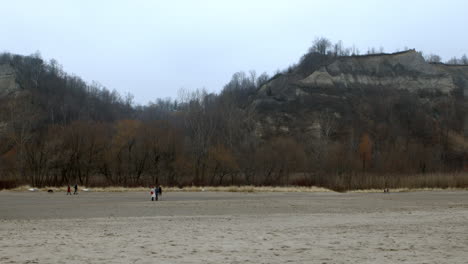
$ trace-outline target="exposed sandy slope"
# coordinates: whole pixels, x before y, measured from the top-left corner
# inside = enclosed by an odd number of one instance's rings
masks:
[[[148,195],[141,193],[82,193],[77,196],[68,197],[63,193],[22,193],[0,192],[0,263],[289,263],[468,263],[468,192],[426,192],[379,194],[297,193],[168,193],[161,202],[148,202]]]

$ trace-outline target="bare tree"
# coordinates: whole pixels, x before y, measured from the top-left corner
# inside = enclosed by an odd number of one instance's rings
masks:
[[[450,59],[445,63],[450,64],[456,65],[457,64],[461,64],[461,62],[458,58],[454,57],[453,57]]]
[[[372,142],[370,139],[369,135],[366,133],[362,136],[361,141],[359,147],[359,155],[362,162],[362,168],[364,172],[368,166],[369,168],[369,164],[372,156]]]
[[[326,38],[322,37],[315,39],[312,46],[309,50],[310,53],[319,53],[324,55],[328,52],[332,45],[330,41]]]
[[[185,111],[184,125],[191,143],[191,152],[195,158],[195,170],[193,183],[197,185],[201,184],[204,180],[206,169],[206,161],[209,148],[212,142],[212,138],[216,129],[216,123],[213,117],[207,110],[207,108],[210,103],[208,94],[203,90],[198,90],[191,93],[187,100]]]
[[[466,55],[463,55],[459,60],[457,57],[453,57],[447,61],[447,64],[461,65],[465,65],[468,64],[468,59]]]
[[[440,63],[442,59],[441,58],[439,55],[431,54],[430,54],[425,57],[425,60],[430,63]]]
[[[464,54],[461,58],[461,64],[468,65],[468,57]]]
[[[25,148],[28,143],[32,140],[36,126],[39,121],[41,114],[40,110],[36,108],[32,102],[32,98],[28,94],[24,94],[11,101],[8,104],[9,111],[8,130],[7,136],[14,142],[17,149],[17,159],[18,171],[21,177],[25,178],[25,162],[26,158]]]
[[[263,73],[257,77],[256,81],[255,83],[257,88],[258,88],[265,84],[269,79],[270,78],[266,72]]]
[[[333,52],[334,56],[343,56],[345,52],[345,50],[343,46],[343,42],[341,40],[339,41],[333,45]]]
[[[376,49],[373,47],[372,48],[368,48],[367,54],[377,54],[378,53]]]

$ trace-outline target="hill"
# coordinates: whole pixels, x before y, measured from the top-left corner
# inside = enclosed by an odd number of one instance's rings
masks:
[[[138,185],[151,184],[184,185],[218,185],[241,184],[266,185],[317,185],[340,189],[352,189],[364,187],[408,187],[401,178],[411,174],[458,173],[467,167],[467,122],[468,66],[429,63],[415,49],[391,54],[343,55],[311,50],[295,65],[271,78],[266,75],[236,73],[219,94],[209,94],[204,91],[184,92],[178,101],[160,100],[146,106],[134,106],[130,96],[124,97],[97,84],[87,84],[78,77],[64,73],[55,61],[47,63],[37,56],[23,56],[7,54],[0,55],[0,181],[36,185],[60,185],[77,181],[87,185]],[[429,178],[417,176],[414,187],[455,187],[468,186],[468,179],[463,176]]]
[[[309,130],[317,137],[321,136],[320,132],[325,124],[331,118],[341,125],[352,120],[362,120],[366,115],[373,121],[388,125],[391,121],[391,114],[399,114],[398,122],[404,121],[402,115],[418,119],[418,111],[433,122],[439,123],[443,106],[455,107],[453,115],[447,118],[459,117],[453,130],[466,136],[468,131],[464,126],[466,122],[465,115],[467,102],[465,96],[468,92],[468,65],[459,65],[431,64],[426,62],[420,53],[413,50],[398,53],[357,56],[332,57],[320,54],[314,54],[286,72],[278,75],[267,83],[261,86],[254,98],[252,105],[261,120],[257,128],[259,135],[265,135],[275,130],[279,133],[293,130],[298,133]],[[372,124],[361,124],[362,130],[371,129]],[[319,62],[311,67],[308,61]],[[329,115],[326,121],[321,121],[324,115]],[[400,106],[409,107],[401,110]],[[408,101],[413,101],[410,106]],[[414,129],[425,129],[422,127]],[[370,109],[360,109],[365,107]]]

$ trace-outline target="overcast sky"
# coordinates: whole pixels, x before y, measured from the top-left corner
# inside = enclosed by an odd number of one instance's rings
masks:
[[[180,88],[190,89],[205,88],[209,91],[219,91],[235,72],[254,70],[271,74],[296,62],[306,51],[315,37],[324,36],[333,41],[342,40],[346,46],[356,45],[363,53],[370,47],[384,47],[387,53],[406,47],[441,55],[444,60],[468,53],[468,1],[462,0],[406,1],[376,0],[348,1],[329,0],[313,1],[292,0],[286,1],[262,0],[211,1],[103,0],[98,1],[52,0],[31,1],[13,0],[0,0],[1,11],[0,24],[0,50],[25,55],[40,51],[45,60],[56,58],[67,72],[80,76],[87,82],[96,81],[123,94],[130,92],[134,95],[136,103],[146,103],[157,98],[176,97]]]

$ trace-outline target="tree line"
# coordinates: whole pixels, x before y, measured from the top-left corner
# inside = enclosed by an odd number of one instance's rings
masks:
[[[341,40],[333,44],[329,39],[323,37],[319,37],[314,40],[309,50],[308,54],[318,53],[319,54],[333,56],[354,56],[364,54],[370,55],[373,54],[384,54],[385,52],[384,48],[382,47],[377,48],[373,47],[369,47],[366,53],[362,53],[355,45],[346,48]],[[421,52],[425,60],[430,63],[443,63],[453,65],[468,65],[468,58],[466,54],[463,55],[459,58],[455,56],[449,59],[444,62],[440,56],[432,53],[428,54],[424,54]],[[402,50],[410,50],[407,46]],[[399,50],[395,51],[399,53]]]
[[[45,62],[39,55],[23,56],[4,53],[0,55],[0,64],[10,64],[16,69],[22,92],[12,98],[0,98],[0,123],[7,124],[0,127],[0,182],[36,186],[59,186],[72,183],[89,186],[104,186],[111,185],[136,186],[159,184],[172,186],[201,185],[316,185],[339,189],[355,188],[353,178],[377,187],[402,184],[401,175],[446,172],[458,172],[464,169],[464,154],[453,150],[450,145],[463,131],[464,106],[458,97],[433,94],[418,94],[390,91],[384,96],[371,91],[350,95],[346,105],[349,112],[339,117],[334,109],[323,109],[316,118],[320,124],[319,137],[312,138],[304,133],[257,135],[258,114],[252,106],[259,88],[273,78],[265,74],[258,75],[253,71],[235,73],[219,94],[209,93],[204,90],[189,91],[181,90],[177,99],[158,100],[145,106],[135,105],[130,95],[123,96],[96,83],[88,84],[78,77],[65,73],[56,61]],[[318,39],[296,68],[320,54],[330,58],[334,56],[347,56],[352,50],[342,48],[340,44],[331,45],[323,39]],[[468,182],[465,177],[449,183],[443,179],[441,185],[467,186]],[[432,99],[436,104],[423,103],[420,98]]]

